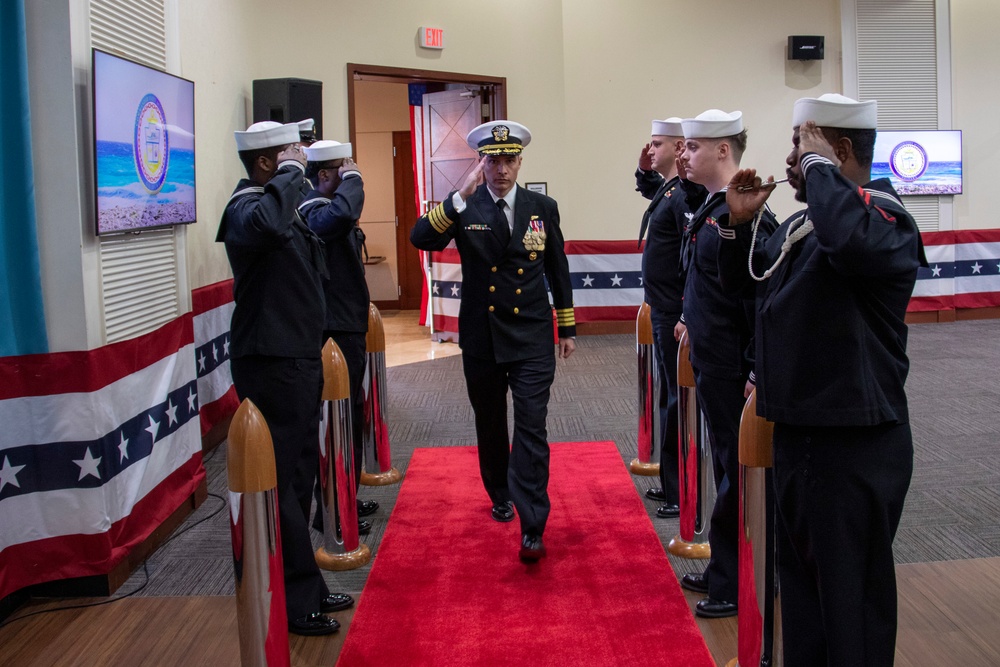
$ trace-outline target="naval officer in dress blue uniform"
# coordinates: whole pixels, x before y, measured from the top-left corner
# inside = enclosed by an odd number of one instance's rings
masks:
[[[870,179],[877,123],[877,101],[857,101],[835,93],[796,101],[792,116],[792,148],[786,160],[788,181],[807,208],[792,215],[773,233],[751,223],[775,186],[762,183],[754,170],[741,170],[731,180],[727,195],[729,214],[720,219],[719,266],[724,283],[735,289],[757,282],[757,413],[774,423],[775,524],[784,660],[788,665],[893,665],[898,604],[892,546],[912,473],[913,448],[904,383],[908,373],[906,311],[920,265],[927,266],[917,226],[887,179]]]
[[[685,230],[682,260],[687,272],[683,306],[683,320],[689,334],[691,363],[695,376],[698,405],[706,421],[711,442],[713,469],[717,493],[709,528],[710,560],[703,574],[685,574],[681,581],[683,588],[707,594],[696,606],[696,616],[711,618],[731,616],[737,614],[738,584],[739,465],[738,458],[739,425],[752,365],[749,353],[753,334],[752,291],[746,300],[723,289],[719,276],[717,250],[719,244],[718,219],[726,213],[726,186],[739,168],[747,137],[741,113],[711,109],[681,123],[685,138],[685,149],[680,161],[687,178],[705,187],[709,194]],[[771,231],[776,225],[772,215],[765,211],[761,227]]]
[[[680,255],[683,232],[693,213],[690,203],[699,203],[704,196],[703,187],[678,177],[676,164],[684,148],[682,118],[672,117],[665,120],[652,120],[651,139],[643,148],[635,174],[637,191],[650,202],[641,222],[639,243],[646,237],[641,263],[645,302],[650,306],[650,317],[653,330],[655,356],[661,379],[659,411],[661,428],[660,489],[648,489],[646,496],[661,503],[656,512],[659,518],[679,517],[679,429],[677,371],[677,353],[681,331],[676,329],[683,310],[684,278],[680,263]]]
[[[321,343],[325,309],[321,279],[325,271],[322,242],[295,212],[308,186],[304,181],[306,157],[299,144],[299,125],[263,121],[235,134],[236,145],[248,177],[239,181],[223,213],[216,241],[224,243],[234,278],[234,309],[231,326],[231,368],[234,386],[241,401],[248,398],[259,408],[270,430],[275,455],[280,533],[289,631],[303,635],[322,635],[337,631],[339,623],[323,614],[352,606],[352,597],[341,594],[331,595],[315,561],[307,521],[318,464],[318,431],[322,382]]]
[[[323,240],[329,278],[324,279],[326,310],[323,341],[332,338],[345,357],[349,377],[356,492],[360,485],[363,451],[364,405],[363,385],[366,366],[366,339],[370,301],[362,256],[365,236],[358,223],[361,216],[365,197],[361,171],[352,158],[352,144],[320,139],[304,149],[308,159],[306,175],[314,187],[305,197],[299,207],[299,212],[313,231]],[[359,534],[367,534],[371,529],[370,521],[359,518],[374,513],[378,508],[377,502],[358,500]],[[322,532],[322,510],[318,507],[312,525]],[[303,124],[310,121],[299,121],[301,136]],[[322,503],[317,486],[317,502]]]
[[[473,128],[466,140],[481,156],[462,187],[417,222],[411,234],[412,244],[423,250],[441,250],[454,239],[460,255],[463,280],[458,323],[468,395],[474,410],[481,476],[493,505],[492,516],[497,521],[513,521],[515,507],[520,518],[522,536],[519,557],[526,562],[535,562],[546,554],[542,538],[550,507],[547,491],[549,455],[546,428],[547,406],[555,369],[553,313],[545,283],[551,288],[558,329],[558,356],[565,359],[575,351],[575,325],[570,278],[556,201],[517,186],[516,179],[522,158],[521,153],[532,137],[527,128],[517,122],[498,120]],[[514,409],[514,430],[512,447],[508,436],[506,395],[510,390]]]

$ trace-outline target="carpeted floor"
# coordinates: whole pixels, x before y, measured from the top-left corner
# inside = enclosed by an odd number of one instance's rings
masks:
[[[558,666],[634,664],[693,667],[715,665],[693,619],[685,597],[666,564],[664,551],[634,492],[632,482],[613,442],[552,443],[549,492],[552,511],[545,533],[548,555],[536,564],[521,564],[516,555],[520,537],[519,522],[497,523],[481,513],[481,488],[475,447],[423,448],[415,450],[391,521],[338,661],[338,667],[365,665],[474,665],[483,666],[543,664]],[[626,523],[605,510],[615,506],[637,519]],[[654,617],[658,623],[640,623]]]
[[[1000,319],[910,326],[911,372],[907,386],[916,448],[914,476],[895,546],[897,563],[909,563],[1000,556],[1000,381]],[[637,400],[634,337],[626,335],[579,337],[577,354],[558,365],[550,406],[549,433],[550,441],[612,440],[626,463],[636,456]],[[405,472],[414,447],[471,445],[474,441],[472,414],[465,392],[460,356],[388,369],[388,419],[395,466]],[[150,582],[138,595],[229,595],[233,593],[230,539],[226,516],[222,512],[171,542],[149,561]],[[400,487],[362,487],[361,498],[378,500],[382,506],[373,518],[373,533],[363,538],[375,554]],[[225,446],[216,449],[206,462],[210,492],[226,496]],[[362,591],[370,565],[350,572],[326,574],[333,590]],[[677,533],[677,521],[654,518],[655,504],[642,501],[663,544]],[[223,501],[210,497],[187,522],[189,526],[221,506]],[[702,563],[670,557],[676,573],[700,571]],[[145,578],[141,568],[119,592],[125,593],[141,585]],[[632,477],[638,493],[656,484],[655,478]],[[483,491],[481,511],[488,522],[490,505]],[[608,508],[611,517],[622,508]]]

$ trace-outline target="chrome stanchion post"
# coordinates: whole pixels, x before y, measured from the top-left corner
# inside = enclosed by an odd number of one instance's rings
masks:
[[[402,476],[398,469],[392,467],[388,429],[385,418],[385,407],[387,403],[387,396],[384,325],[380,313],[374,304],[370,304],[366,338],[367,360],[364,382],[365,399],[364,404],[365,425],[363,430],[364,446],[364,463],[360,483],[369,486],[379,486],[392,484],[398,482]]]
[[[289,647],[278,511],[276,468],[272,440],[263,416],[249,399],[245,399],[233,417],[229,430],[227,462],[231,530],[241,665],[282,667],[291,665]]]
[[[638,456],[630,462],[630,472],[637,475],[648,476],[658,476],[661,451],[661,429],[659,408],[662,388],[658,364],[656,362],[650,306],[644,302],[638,312],[636,324],[636,344],[638,368],[638,385],[639,419],[637,445]]]
[[[716,497],[707,424],[697,404],[694,372],[690,362],[690,346],[687,331],[680,339],[677,358],[678,372],[679,449],[679,483],[680,531],[669,543],[667,549],[675,556],[694,559],[709,558],[711,554],[708,539],[709,522]]]
[[[359,541],[356,493],[354,471],[354,452],[351,438],[352,428],[349,372],[343,353],[332,339],[328,339],[322,350],[324,378],[323,400],[319,433],[321,494],[323,499],[324,545],[316,551],[315,558],[320,568],[337,571],[355,569],[368,563],[372,557],[369,547]]]
[[[773,424],[757,415],[755,390],[747,400],[742,413],[739,435],[740,493],[738,615],[738,645],[737,658],[729,662],[728,667],[766,665],[770,667],[779,667],[783,664],[780,633],[780,602],[777,594],[776,579],[774,532],[774,505],[771,481]]]

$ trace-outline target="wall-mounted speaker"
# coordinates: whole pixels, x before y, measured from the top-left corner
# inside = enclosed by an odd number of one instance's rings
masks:
[[[787,56],[788,60],[820,60],[824,59],[824,36],[788,36],[788,49]]]
[[[315,119],[315,132],[317,140],[323,138],[322,93],[322,82],[295,78],[282,78],[278,79],[261,79],[252,81],[253,109],[253,122],[272,121],[284,123],[295,122],[309,118]]]

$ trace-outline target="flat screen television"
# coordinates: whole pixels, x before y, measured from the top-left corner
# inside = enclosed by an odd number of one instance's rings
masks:
[[[96,198],[96,230],[98,235],[133,232],[151,228],[196,222],[194,127],[194,86],[193,82],[99,50],[93,49],[93,103]]]
[[[881,131],[877,133],[872,166],[872,178],[889,178],[893,186],[900,195],[948,195],[963,194],[962,164],[962,134],[960,130],[906,131]]]

